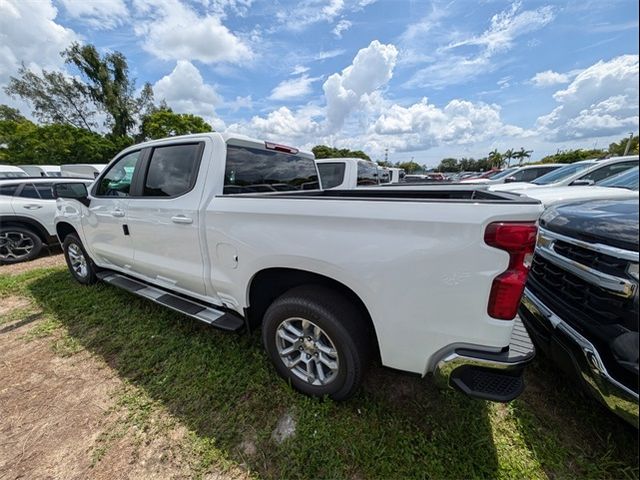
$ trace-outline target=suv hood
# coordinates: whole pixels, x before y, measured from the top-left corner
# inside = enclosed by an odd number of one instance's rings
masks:
[[[639,226],[639,207],[637,198],[628,200],[598,200],[572,203],[551,208],[545,211],[540,219],[540,225],[544,228],[566,236],[593,243],[601,243],[631,251],[638,252]]]
[[[531,198],[538,199],[547,207],[558,204],[581,200],[614,199],[624,199],[635,198],[638,202],[638,192],[621,188],[617,188],[593,186],[567,186],[565,187],[547,188],[526,190],[523,194]]]

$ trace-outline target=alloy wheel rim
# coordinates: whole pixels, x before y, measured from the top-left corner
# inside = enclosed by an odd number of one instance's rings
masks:
[[[35,246],[34,239],[30,236],[21,232],[11,231],[0,232],[0,259],[5,260],[19,260],[27,257],[31,252]]]
[[[311,321],[296,316],[282,321],[275,331],[275,338],[277,351],[284,365],[298,378],[311,385],[324,386],[334,381],[338,374],[339,368],[339,356],[334,343],[324,330]]]
[[[74,243],[70,243],[67,249],[68,256],[70,261],[71,267],[76,274],[81,277],[86,277],[88,272],[86,259],[81,249],[78,245]]]

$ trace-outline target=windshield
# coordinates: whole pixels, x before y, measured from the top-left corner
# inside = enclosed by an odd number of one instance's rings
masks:
[[[546,185],[561,181],[593,165],[596,162],[581,162],[564,166],[542,176],[532,182],[533,184],[540,185]]]
[[[639,167],[636,167],[596,183],[599,186],[617,188],[623,188],[637,191],[639,188]]]
[[[508,176],[520,168],[518,167],[511,167],[491,177],[490,176],[491,180],[496,180],[507,177]]]

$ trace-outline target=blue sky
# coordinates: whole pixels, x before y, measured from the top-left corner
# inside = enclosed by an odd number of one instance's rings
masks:
[[[0,3],[0,82],[4,85],[22,61],[31,68],[65,69],[57,53],[72,41],[92,42],[103,51],[123,51],[138,82],[152,82],[158,98],[164,98],[174,110],[202,115],[219,130],[227,129],[309,148],[318,143],[361,149],[380,159],[387,148],[391,161],[413,159],[432,166],[445,156],[483,156],[492,148],[533,148],[533,159],[561,148],[604,146],[638,128],[638,1],[499,1],[306,0],[301,2],[236,0],[10,0]],[[27,106],[0,93],[0,101],[29,110]]]

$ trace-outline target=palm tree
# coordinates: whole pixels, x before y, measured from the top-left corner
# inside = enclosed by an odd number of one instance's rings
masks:
[[[504,152],[503,157],[508,160],[507,161],[508,163],[507,168],[510,167],[510,162],[514,157],[514,151],[513,149],[509,149]]]
[[[502,154],[496,149],[495,149],[489,153],[488,156],[492,166],[495,164],[496,167],[500,168],[500,167],[502,163]]]
[[[519,159],[519,165],[521,165],[524,158],[530,158],[533,151],[534,150],[525,150],[522,146],[520,150],[521,151],[515,152],[514,156]]]

